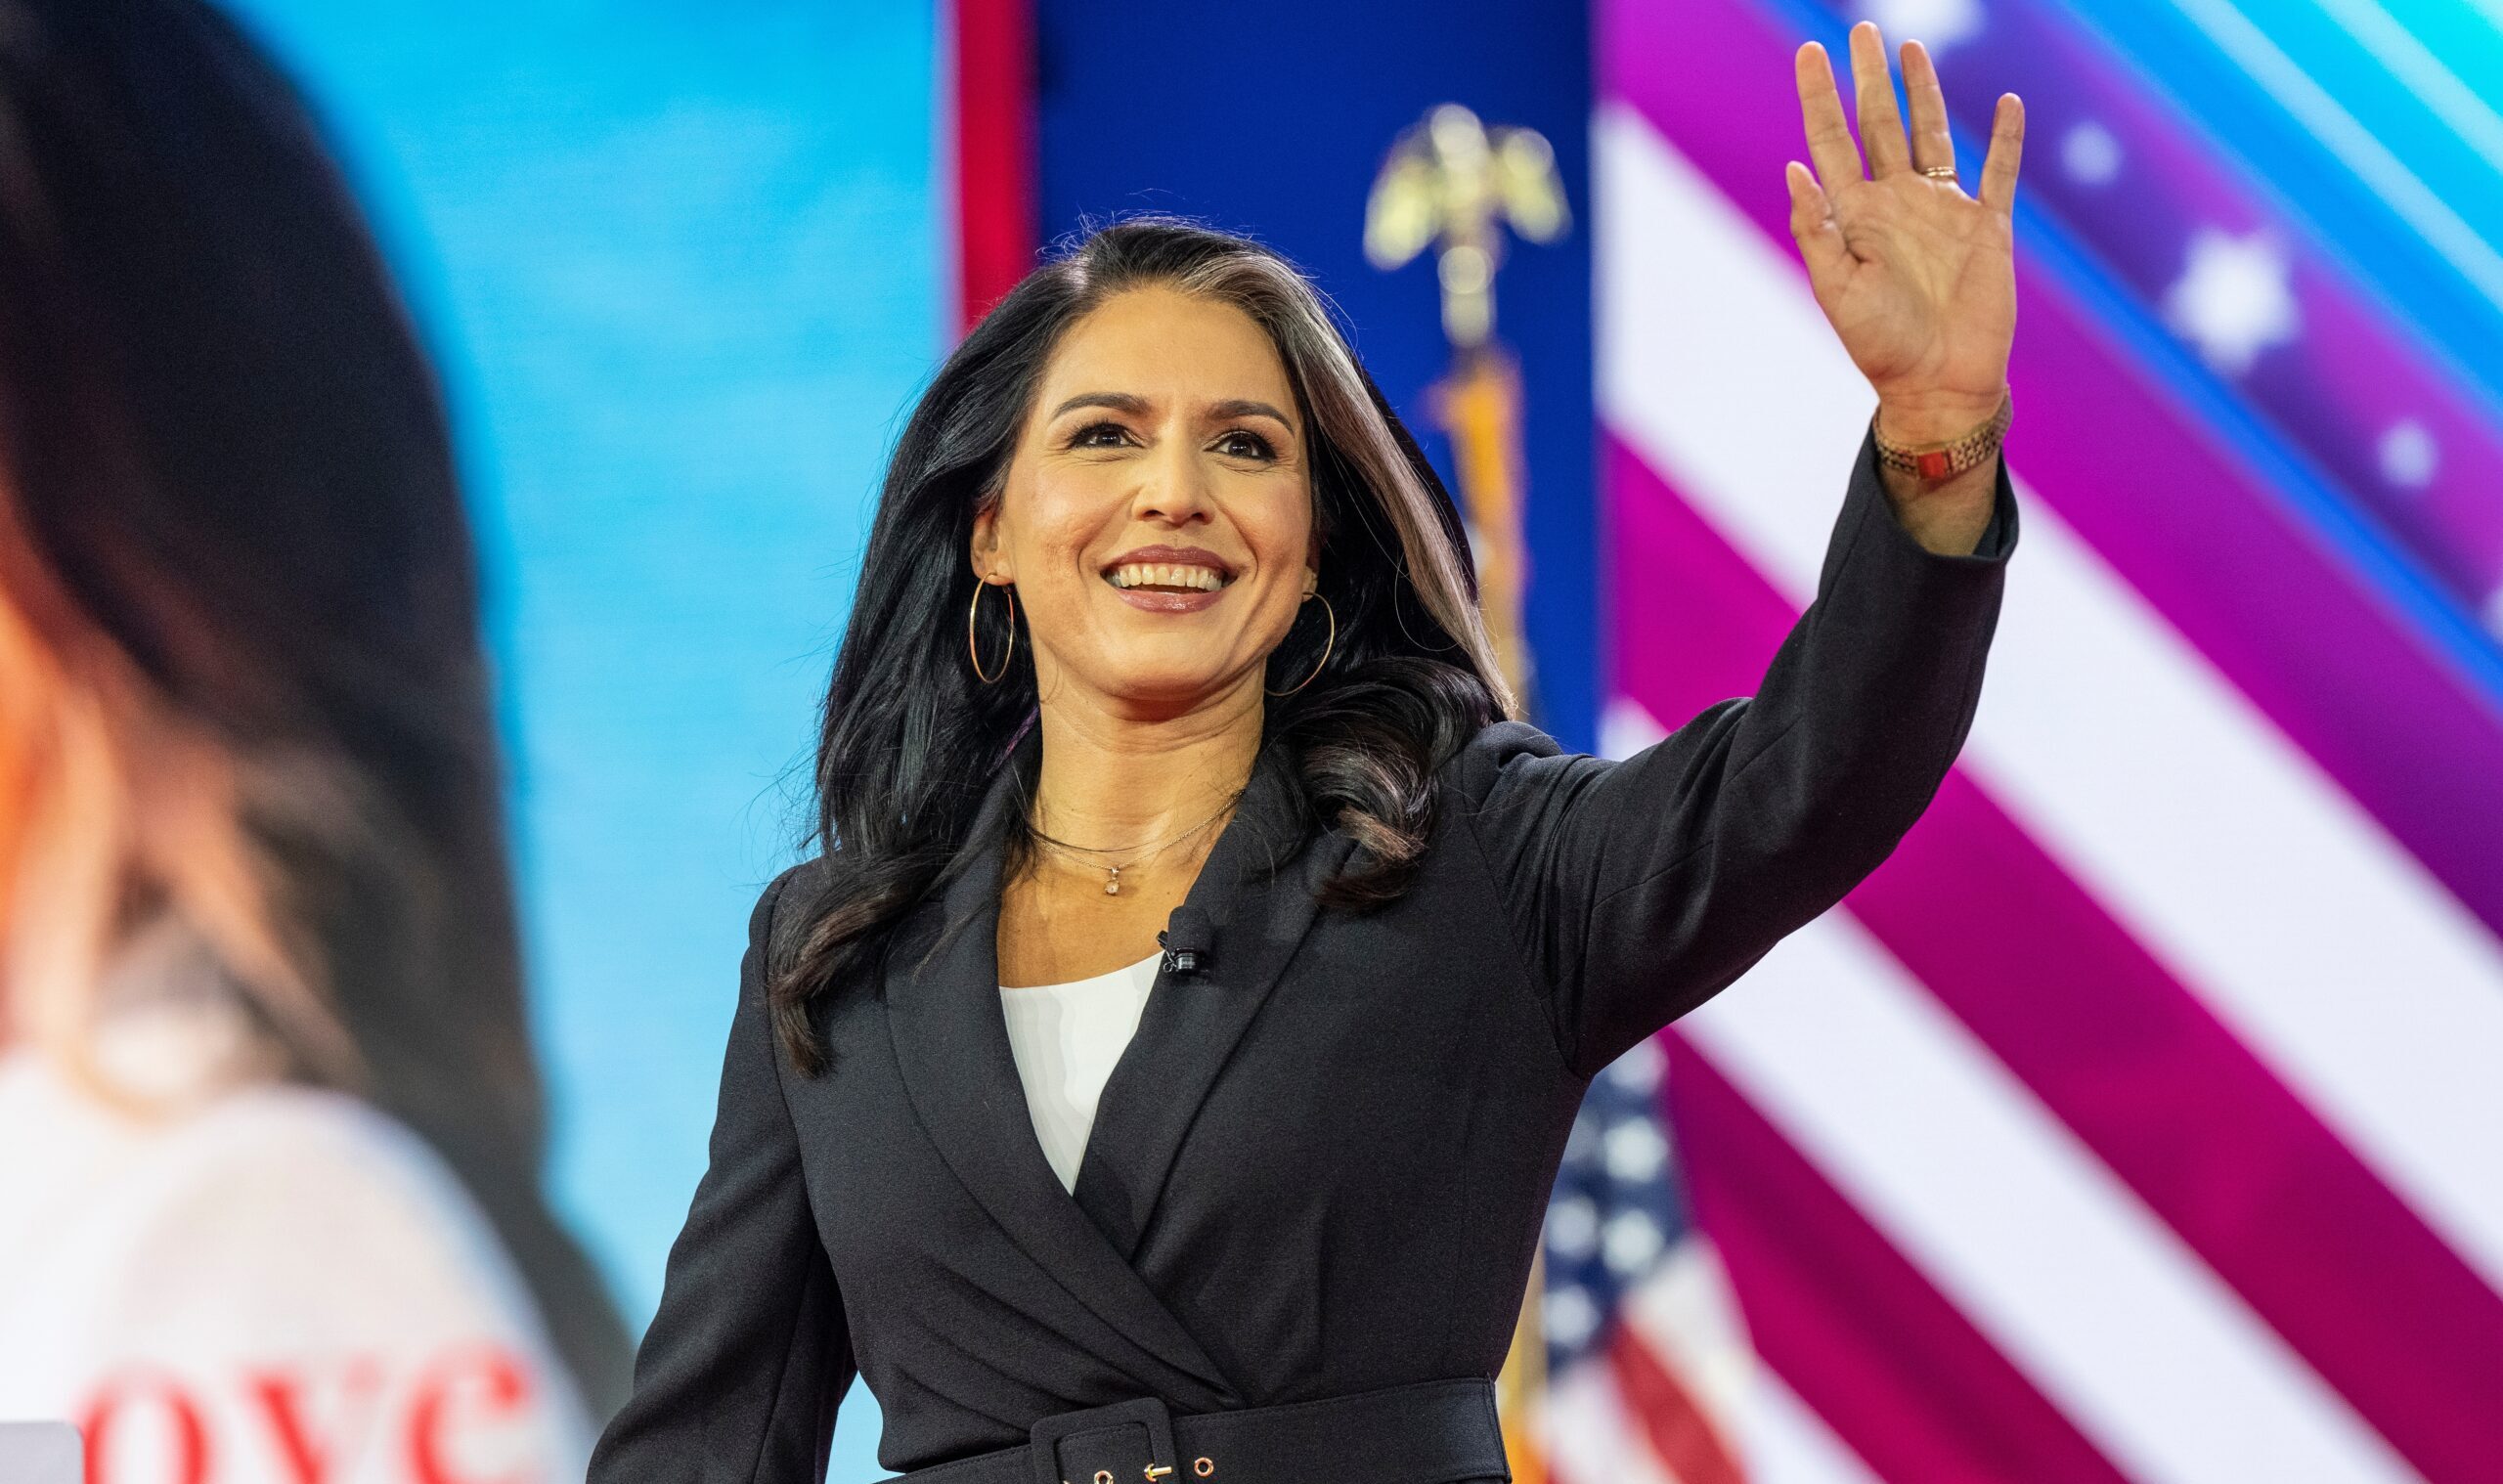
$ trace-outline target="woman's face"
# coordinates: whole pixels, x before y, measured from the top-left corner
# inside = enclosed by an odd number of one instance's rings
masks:
[[[1002,499],[976,520],[971,556],[978,578],[1012,583],[1033,643],[1038,688],[1046,703],[1080,693],[1127,715],[1175,715],[1262,683],[1263,662],[1292,627],[1317,562],[1304,430],[1285,366],[1265,330],[1237,307],[1153,286],[1113,296],[1067,330],[1047,367],[1011,459]]]

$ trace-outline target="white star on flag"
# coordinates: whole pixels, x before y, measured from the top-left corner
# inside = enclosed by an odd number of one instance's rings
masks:
[[[2423,487],[2431,482],[2439,465],[2439,449],[2431,432],[2416,418],[2406,418],[2389,427],[2377,443],[2378,465],[2385,478],[2393,485],[2410,489]]]
[[[2243,239],[2216,229],[2201,229],[2190,241],[2185,272],[2167,293],[2164,309],[2173,327],[2197,348],[2213,368],[2229,376],[2245,373],[2266,348],[2292,340],[2300,329],[2300,313],[2289,284],[2291,265],[2284,246],[2263,231]]]
[[[2075,124],[2061,139],[2062,165],[2070,177],[2083,185],[2103,186],[2118,177],[2123,164],[2123,149],[2119,140],[2100,122],[2089,119]]]
[[[1888,38],[1918,39],[1935,56],[1980,32],[1985,19],[1981,0],[1864,0],[1856,7],[1861,18],[1875,22]]]

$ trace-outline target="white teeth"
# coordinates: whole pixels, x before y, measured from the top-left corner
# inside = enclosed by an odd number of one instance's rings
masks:
[[[1129,563],[1116,566],[1109,575],[1116,588],[1156,587],[1178,588],[1211,591],[1221,589],[1226,584],[1226,578],[1214,569],[1195,564],[1168,564]]]

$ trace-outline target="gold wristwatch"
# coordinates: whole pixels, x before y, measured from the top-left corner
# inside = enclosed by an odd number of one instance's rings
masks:
[[[1907,445],[1893,443],[1879,430],[1876,413],[1872,413],[1870,427],[1880,464],[1932,482],[1945,481],[1986,462],[1998,453],[2012,418],[2012,394],[2006,394],[1992,416],[1971,431],[1954,439],[1932,444]]]

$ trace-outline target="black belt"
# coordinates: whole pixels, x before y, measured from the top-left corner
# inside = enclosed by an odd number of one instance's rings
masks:
[[[1278,1484],[1335,1480],[1359,1484],[1454,1484],[1466,1480],[1510,1480],[1491,1380],[1476,1377],[1416,1384],[1315,1401],[1225,1412],[1173,1416],[1160,1399],[1147,1398],[1046,1417],[1032,1425],[1029,1443],[912,1471],[887,1484]]]

